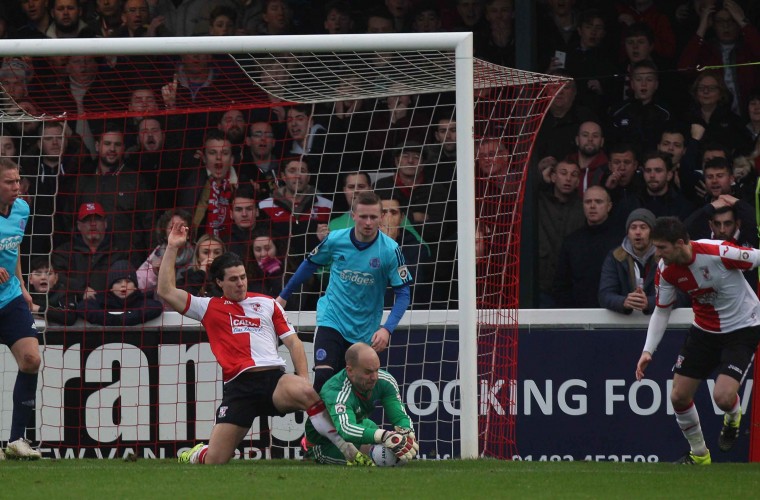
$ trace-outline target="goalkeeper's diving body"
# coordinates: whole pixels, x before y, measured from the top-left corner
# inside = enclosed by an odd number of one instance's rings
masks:
[[[330,278],[325,295],[319,299],[317,307],[317,327],[314,344],[314,389],[319,392],[326,381],[345,366],[345,352],[353,344],[361,342],[368,344],[378,353],[387,348],[393,331],[401,319],[410,302],[410,285],[413,279],[405,264],[404,257],[397,243],[379,230],[382,213],[382,202],[374,192],[360,192],[355,195],[351,211],[355,227],[333,231],[308,255],[277,298],[277,302],[284,307],[290,296],[321,266],[330,266]],[[395,301],[386,322],[381,324],[385,292],[388,285],[394,289]]]
[[[404,408],[396,380],[387,372],[380,369],[380,362],[377,354],[368,344],[356,343],[348,349],[345,356],[346,368],[337,373],[324,384],[320,393],[335,426],[341,437],[358,447],[363,455],[369,455],[369,448],[374,444],[380,444],[390,449],[397,458],[405,462],[415,457],[419,449],[410,419]],[[322,464],[346,464],[345,459],[339,449],[327,439],[316,431],[311,422],[306,421],[306,434],[303,444],[307,451],[306,456]],[[382,430],[369,417],[374,410],[376,401],[380,402],[385,411],[386,417],[395,430]]]

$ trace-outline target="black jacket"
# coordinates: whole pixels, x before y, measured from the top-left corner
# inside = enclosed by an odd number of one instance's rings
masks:
[[[624,230],[614,224],[610,217],[604,223],[592,226],[586,225],[567,236],[563,242],[558,259],[555,277],[554,295],[558,306],[566,308],[600,308],[598,294],[602,265],[609,251],[617,247],[624,236]]]
[[[109,270],[107,277],[108,291],[98,293],[95,298],[88,299],[78,305],[77,309],[80,316],[91,323],[107,326],[130,326],[144,323],[161,315],[163,311],[163,305],[156,300],[147,298],[137,286],[137,278],[134,268],[126,261],[122,260],[114,263]],[[125,278],[131,280],[135,286],[135,290],[125,298],[118,297],[109,290],[115,282]]]

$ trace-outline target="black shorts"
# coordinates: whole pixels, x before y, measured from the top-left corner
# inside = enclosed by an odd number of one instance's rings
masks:
[[[280,378],[284,375],[284,371],[279,369],[261,371],[251,371],[242,373],[228,383],[224,384],[223,391],[223,399],[216,412],[216,423],[227,423],[247,428],[251,427],[255,418],[259,416],[282,416],[286,414],[277,410],[273,402],[272,397]]]
[[[340,332],[333,328],[321,326],[318,326],[315,333],[314,346],[314,366],[323,365],[327,365],[333,368],[335,373],[345,368],[345,353],[352,344],[345,339]]]
[[[760,327],[750,327],[724,334],[717,334],[709,333],[692,326],[689,331],[673,368],[674,372],[684,376],[696,379],[706,379],[718,367],[717,373],[727,375],[741,383],[749,370],[760,339]]]
[[[34,319],[24,298],[20,295],[12,300],[4,307],[0,311],[0,341],[10,348],[16,342],[22,338],[31,337],[38,338],[38,333]]]

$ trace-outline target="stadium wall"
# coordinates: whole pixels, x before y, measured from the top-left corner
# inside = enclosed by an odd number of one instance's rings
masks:
[[[517,417],[517,460],[668,461],[682,455],[685,446],[668,400],[672,365],[692,317],[691,310],[674,311],[669,329],[648,372],[649,378],[638,384],[633,372],[646,332],[647,317],[640,315],[623,316],[604,310],[520,310],[520,344],[517,382],[480,380],[478,412],[511,412]],[[43,455],[50,458],[69,457],[119,458],[132,452],[142,457],[171,457],[194,441],[208,438],[221,388],[221,377],[200,325],[171,312],[162,318],[135,329],[109,329],[80,324],[65,331],[47,330],[42,382],[38,394],[37,423],[33,437],[42,441]],[[383,359],[402,387],[402,394],[421,441],[421,458],[442,459],[458,456],[458,425],[457,328],[443,324],[426,331],[413,327],[408,314]],[[272,423],[256,421],[238,454],[245,458],[298,458],[303,417],[290,415]],[[713,380],[699,390],[697,402],[708,444],[716,442],[722,414],[709,397]],[[0,400],[1,432],[6,436],[10,421],[11,376],[2,381],[3,396]],[[715,454],[714,461],[747,461],[749,441],[746,437],[730,454]],[[753,380],[746,380],[740,391],[745,412],[749,411]],[[499,404],[499,391],[512,391],[514,406],[506,409]],[[314,313],[297,314],[296,324],[308,324]],[[301,334],[311,361],[311,333]],[[431,440],[425,436],[452,436],[452,440]],[[4,362],[10,362],[8,349],[2,352]]]

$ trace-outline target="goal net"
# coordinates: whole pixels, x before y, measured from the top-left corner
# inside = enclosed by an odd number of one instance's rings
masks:
[[[26,433],[48,457],[173,457],[195,442],[208,439],[221,393],[221,374],[200,325],[166,310],[154,294],[168,224],[177,217],[191,226],[194,241],[178,259],[178,285],[195,294],[219,293],[205,277],[207,264],[221,249],[238,252],[246,263],[250,290],[275,296],[302,259],[329,231],[352,226],[349,205],[355,192],[373,188],[383,199],[382,231],[398,241],[413,276],[412,305],[380,360],[396,379],[421,442],[421,456],[428,459],[485,456],[509,458],[516,453],[513,384],[517,377],[517,322],[521,205],[532,142],[548,107],[565,80],[492,65],[472,58],[470,34],[435,35],[247,37],[0,41],[0,52],[8,55],[0,71],[0,155],[13,157],[21,165],[22,193],[33,211],[22,248],[22,268],[37,306],[43,358],[35,419]],[[304,416],[296,414],[256,422],[236,453],[242,458],[299,458]],[[321,270],[289,302],[290,316],[311,358],[316,302],[328,283],[329,270]],[[11,352],[4,348],[1,378],[0,435],[5,440],[10,429],[15,365]],[[120,301],[113,285],[123,279],[135,282],[135,292]],[[392,306],[393,294],[388,290],[386,308]]]

